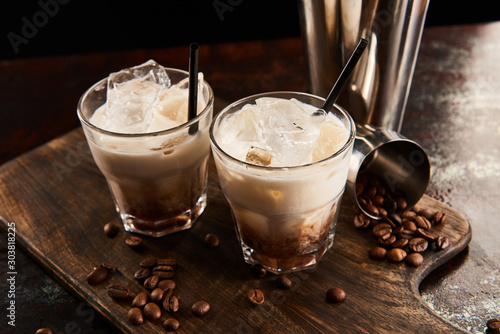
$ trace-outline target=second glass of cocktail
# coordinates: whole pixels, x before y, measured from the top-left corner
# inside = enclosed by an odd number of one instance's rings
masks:
[[[222,189],[230,205],[235,222],[237,233],[246,263],[263,265],[270,272],[280,274],[314,267],[332,244],[342,196],[346,182],[355,134],[354,122],[346,111],[335,104],[327,113],[315,113],[324,104],[324,99],[310,94],[295,92],[271,92],[244,98],[228,106],[215,117],[210,128],[211,145]]]

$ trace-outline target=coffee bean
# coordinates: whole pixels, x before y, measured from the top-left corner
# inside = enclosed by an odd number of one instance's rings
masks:
[[[417,215],[414,211],[408,210],[406,210],[402,212],[400,216],[403,222],[408,221],[414,220],[417,216]]]
[[[378,217],[380,213],[378,207],[370,203],[368,203],[365,207],[366,212],[373,216]]]
[[[434,225],[438,225],[443,223],[446,221],[447,217],[446,213],[445,213],[441,211],[437,211],[432,218],[432,221]]]
[[[379,247],[373,247],[375,248],[371,248],[368,253],[370,258],[380,260],[384,259],[386,257],[387,251],[385,248]]]
[[[356,183],[355,187],[356,197],[362,196],[360,195],[363,193],[364,189],[364,187],[362,183],[358,182],[359,183]]]
[[[215,247],[219,246],[219,238],[214,234],[210,233],[205,236],[205,243],[207,246],[212,248]]]
[[[415,231],[417,230],[417,225],[412,221],[404,221],[402,225],[403,226],[405,230],[414,232]]]
[[[51,334],[54,332],[49,328],[41,328],[36,331],[36,334]]]
[[[397,240],[392,244],[392,248],[399,248],[403,249],[407,246],[408,242],[409,239],[403,238]]]
[[[150,258],[143,259],[140,263],[139,265],[144,268],[148,268],[153,267],[157,265],[157,259],[153,257],[148,257]]]
[[[411,253],[406,256],[405,261],[407,264],[413,267],[416,267],[422,264],[424,259],[421,253]]]
[[[414,237],[415,233],[414,231],[410,231],[410,230],[403,229],[398,233],[398,237],[401,238],[408,239],[412,239]]]
[[[279,276],[275,281],[278,288],[286,290],[286,289],[290,289],[293,285],[292,281],[285,276]]]
[[[365,214],[364,213],[360,213],[354,217],[354,226],[361,229],[366,228],[370,225],[370,218]]]
[[[142,280],[147,278],[150,276],[150,272],[151,273],[149,268],[142,268],[138,270],[137,270],[134,275],[134,278],[138,280]]]
[[[407,254],[403,249],[397,248],[392,248],[392,249],[388,251],[386,256],[389,261],[392,262],[400,262],[404,260]]]
[[[100,266],[108,271],[108,272],[113,274],[117,272],[118,271],[118,267],[112,264],[107,262],[102,262]]]
[[[257,289],[250,289],[248,292],[247,296],[251,303],[255,305],[259,305],[263,303],[265,299],[264,295],[261,290]]]
[[[144,306],[144,315],[148,320],[153,321],[154,321],[160,318],[161,316],[161,311],[158,305],[152,302],[148,303]]]
[[[194,315],[198,316],[199,317],[204,316],[210,309],[210,304],[205,301],[198,301],[192,305],[191,309]]]
[[[253,265],[251,268],[251,272],[253,276],[253,277],[258,278],[262,278],[266,276],[267,270],[261,265]]]
[[[163,323],[163,328],[167,331],[175,331],[179,328],[180,324],[178,320],[173,318],[167,318]]]
[[[139,237],[135,236],[131,236],[125,240],[125,243],[130,247],[134,249],[138,249],[142,247],[143,243],[143,239]]]
[[[177,265],[177,260],[172,258],[164,258],[162,259],[158,259],[157,262],[157,266],[167,266],[176,267]]]
[[[126,299],[130,297],[130,292],[128,288],[125,285],[117,283],[113,283],[108,286],[107,290],[107,294],[111,297],[115,299]]]
[[[158,276],[159,279],[168,279],[173,277],[174,275],[174,269],[172,266],[164,265],[158,265],[160,266],[156,266],[153,270],[153,274]]]
[[[90,285],[94,285],[98,284],[102,282],[106,279],[108,275],[108,271],[104,268],[100,267],[94,267],[90,274],[87,277],[87,281]]]
[[[395,229],[397,226],[389,217],[385,216],[383,216],[381,222],[388,224],[393,229]]]
[[[379,238],[379,244],[385,247],[388,247],[395,243],[397,239],[396,236],[389,234],[386,235]]]
[[[491,319],[487,321],[487,328],[490,330],[499,330],[500,328],[500,319]]]
[[[151,301],[155,303],[157,303],[162,300],[164,292],[164,290],[160,288],[156,287],[158,288],[153,289],[153,290],[151,293]]]
[[[392,229],[390,225],[386,223],[379,223],[373,227],[372,233],[377,237],[380,237],[392,233]]]
[[[119,230],[119,226],[114,223],[110,222],[106,224],[105,224],[103,229],[106,236],[110,238],[114,237],[117,233]]]
[[[141,309],[137,307],[134,307],[129,310],[127,315],[128,317],[129,322],[133,324],[134,325],[139,325],[143,323],[143,315]]]
[[[425,217],[427,220],[431,221],[433,216],[434,216],[435,212],[433,210],[429,209],[425,208],[427,209],[422,209],[417,211],[418,215],[421,216]]]
[[[388,213],[389,215],[395,213],[397,209],[397,202],[391,198],[387,198],[389,199],[386,199],[384,204],[384,208]]]
[[[421,237],[425,239],[429,242],[434,242],[436,238],[436,236],[429,231],[424,230],[420,228],[418,228],[415,234],[417,236]]]
[[[413,252],[424,252],[428,247],[428,242],[426,239],[417,237],[410,240],[408,244],[409,249]]]
[[[405,199],[401,197],[399,197],[395,199],[395,200],[397,204],[397,211],[402,211],[406,209],[407,207],[407,203]]]
[[[344,301],[346,297],[346,294],[344,290],[340,288],[336,287],[335,287],[328,290],[327,290],[326,294],[326,298],[327,302],[334,303],[339,303]]]
[[[177,297],[173,295],[170,295],[164,299],[162,304],[165,311],[169,312],[170,313],[174,313],[178,311],[179,309],[179,301]]]
[[[437,250],[443,250],[449,247],[449,241],[448,237],[444,236],[438,236],[435,241],[436,246]]]
[[[431,224],[425,217],[421,216],[417,216],[414,221],[417,227],[425,230],[430,230],[432,226]]]
[[[400,226],[402,224],[402,220],[401,216],[396,213],[390,213],[388,216],[388,217],[396,226]]]
[[[137,294],[133,300],[131,305],[134,307],[136,307],[140,308],[147,304],[149,301],[149,296],[146,292],[142,292],[138,294]]]
[[[154,274],[146,279],[143,284],[147,289],[152,290],[156,287],[159,281],[159,277],[158,276]]]
[[[167,279],[166,280],[162,280],[158,282],[157,287],[163,289],[164,291],[168,289],[173,290],[175,289],[176,285],[175,281]]]

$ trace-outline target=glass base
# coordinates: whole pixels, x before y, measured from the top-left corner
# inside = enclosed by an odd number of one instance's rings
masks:
[[[261,265],[268,271],[275,274],[285,274],[298,271],[315,268],[327,250],[329,250],[333,244],[334,235],[332,232],[324,245],[308,253],[295,255],[290,257],[280,258],[273,258],[259,253],[241,242],[241,245],[245,262],[251,265]]]
[[[156,237],[160,237],[180,231],[190,229],[197,219],[203,212],[207,204],[207,196],[203,194],[198,200],[194,207],[174,216],[170,216],[167,218],[160,217],[156,220],[145,220],[123,212],[118,209],[121,218],[126,231]]]

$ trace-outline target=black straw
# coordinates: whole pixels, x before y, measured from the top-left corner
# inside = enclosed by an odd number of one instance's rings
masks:
[[[197,115],[198,86],[198,57],[199,45],[193,42],[190,46],[189,71],[188,104],[188,121],[196,117]],[[189,129],[189,134],[192,135],[196,133],[198,129],[198,123],[194,123]]]
[[[356,47],[354,51],[333,87],[328,96],[322,108],[323,110],[327,112],[330,110],[337,99],[342,89],[348,80],[368,43],[365,39],[361,38]]]

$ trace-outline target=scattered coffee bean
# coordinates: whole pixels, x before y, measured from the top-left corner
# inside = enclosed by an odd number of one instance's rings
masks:
[[[107,262],[102,262],[100,266],[105,269],[110,273],[113,274],[117,272],[118,272],[118,267],[112,264]]]
[[[128,317],[129,322],[133,324],[134,325],[139,325],[143,323],[143,315],[141,309],[137,307],[134,307],[129,310],[127,315]]]
[[[161,301],[163,297],[164,291],[163,289],[156,287],[158,288],[153,289],[153,290],[151,293],[151,301],[155,303],[157,303]]]
[[[104,232],[107,237],[111,238],[115,236],[119,230],[119,226],[112,222],[108,222],[110,223],[105,224],[103,230],[104,228]]]
[[[283,290],[289,289],[291,288],[293,284],[292,281],[285,276],[279,276],[275,281],[278,288],[281,289],[285,289]]]
[[[173,318],[167,318],[163,323],[163,328],[167,331],[175,331],[179,328],[180,324],[178,320]]]
[[[41,328],[36,331],[36,334],[51,334],[54,332],[49,328]]]
[[[421,237],[425,239],[429,242],[431,243],[435,241],[436,240],[436,236],[429,231],[424,230],[420,228],[418,228],[415,234],[416,236]]]
[[[392,249],[388,251],[386,256],[389,261],[392,262],[400,262],[404,260],[407,254],[403,249],[397,248],[392,248]]]
[[[437,211],[432,218],[432,221],[434,225],[438,225],[443,223],[446,221],[447,217],[446,213],[445,213],[441,211]]]
[[[340,288],[336,287],[335,287],[328,290],[327,290],[326,294],[326,298],[327,302],[334,303],[339,303],[344,301],[346,297],[346,294],[344,290]]]
[[[175,281],[167,279],[168,280],[162,280],[158,282],[157,287],[163,289],[164,291],[168,289],[173,290],[175,289],[176,285]]]
[[[219,246],[219,239],[217,235],[210,233],[205,236],[205,242],[207,246],[212,248],[215,247]]]
[[[108,275],[108,271],[104,268],[100,267],[94,267],[90,274],[87,277],[87,281],[90,285],[94,285],[98,284],[102,282],[106,279]]]
[[[430,222],[425,217],[421,216],[417,216],[414,220],[415,224],[416,224],[417,228],[420,228],[424,230],[430,230],[432,226]]]
[[[205,301],[199,301],[193,304],[191,309],[194,315],[198,316],[199,317],[204,316],[210,309],[210,304]]]
[[[147,278],[149,277],[151,273],[149,268],[142,268],[138,270],[137,270],[134,275],[134,278],[138,280],[142,280]]]
[[[404,230],[411,231],[411,232],[415,232],[417,229],[417,225],[412,221],[404,221],[402,225],[404,228]]]
[[[165,258],[163,259],[158,259],[157,262],[157,266],[167,266],[176,267],[177,265],[177,260],[172,258]]]
[[[411,210],[406,210],[402,212],[400,216],[402,221],[403,222],[410,221],[414,220],[417,216],[417,213]]]
[[[449,240],[447,236],[438,236],[435,241],[436,249],[439,250],[445,250],[449,245]]]
[[[373,259],[381,260],[385,258],[387,253],[387,251],[385,248],[379,247],[374,247],[369,250],[369,257]]]
[[[428,247],[428,242],[426,239],[417,237],[410,240],[408,244],[409,249],[413,252],[424,252]]]
[[[164,299],[162,305],[165,311],[169,312],[170,313],[174,313],[178,311],[179,309],[179,300],[176,296],[172,295],[170,295]]]
[[[143,285],[144,285],[147,289],[152,290],[156,287],[159,281],[159,277],[155,274],[151,276],[150,276],[145,280]]]
[[[421,253],[411,253],[406,256],[405,261],[409,266],[416,267],[422,264],[424,259]]]
[[[115,299],[126,299],[130,297],[130,292],[128,288],[124,285],[117,283],[113,283],[108,286],[107,290],[107,294],[111,297]]]
[[[424,209],[419,210],[417,211],[416,209],[418,215],[424,217],[428,220],[431,221],[433,216],[434,216],[435,212],[433,210],[426,208]]]
[[[148,303],[144,306],[144,315],[148,320],[153,321],[154,321],[160,318],[161,316],[161,310],[158,305],[152,302]]]
[[[500,319],[491,319],[487,321],[487,328],[490,330],[500,330]]]
[[[172,266],[164,265],[158,265],[160,266],[156,266],[153,270],[153,274],[157,276],[158,276],[159,279],[168,279],[173,277],[174,275],[174,269]]]
[[[147,258],[141,261],[139,265],[141,266],[139,267],[148,268],[153,267],[157,265],[157,259],[153,257],[149,257],[151,258]]]
[[[397,204],[397,211],[402,211],[406,209],[407,207],[407,203],[405,199],[401,197],[399,197],[395,199],[395,200]]]
[[[134,249],[138,249],[142,247],[143,243],[143,239],[139,237],[135,236],[131,236],[126,239],[125,242],[128,246]]]
[[[253,276],[253,277],[258,278],[262,278],[266,276],[267,270],[261,265],[253,265],[251,268],[251,272]]]
[[[379,244],[380,244],[385,247],[388,247],[392,245],[396,242],[397,239],[396,236],[388,234],[379,238]]]
[[[369,217],[365,214],[364,213],[360,213],[354,217],[354,225],[356,228],[363,229],[369,227],[371,221]]]
[[[265,299],[264,295],[262,291],[258,289],[250,289],[248,292],[247,296],[251,303],[255,305],[259,305],[263,303]]]
[[[397,240],[392,244],[392,248],[399,248],[403,249],[407,246],[408,242],[409,239],[403,238],[401,238]]]
[[[376,225],[373,228],[372,232],[374,236],[379,237],[392,233],[392,229],[390,225],[386,223],[380,223]]]
[[[144,292],[140,292],[142,293],[137,294],[133,300],[132,302],[132,306],[135,307],[141,308],[146,305],[149,301],[149,297],[148,293]]]

